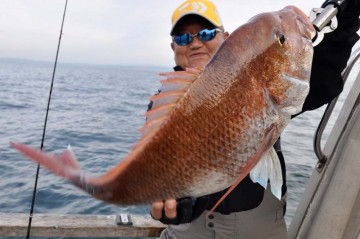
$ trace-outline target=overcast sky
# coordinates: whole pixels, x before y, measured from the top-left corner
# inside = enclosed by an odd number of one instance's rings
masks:
[[[68,3],[59,57],[59,62],[76,63],[107,64],[124,64],[173,66],[173,53],[170,47],[170,21],[173,10],[183,2],[182,0],[68,0]],[[0,0],[0,57],[22,58],[46,61],[54,61],[55,57],[65,2],[65,0]],[[300,8],[308,15],[313,7],[319,7],[323,1],[317,0],[214,0],[220,13],[226,30],[232,31],[256,14],[267,11],[278,10],[288,5],[294,5]]]

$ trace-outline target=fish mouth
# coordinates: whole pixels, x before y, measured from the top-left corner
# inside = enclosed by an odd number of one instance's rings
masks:
[[[302,11],[298,8],[294,6],[287,6],[289,7],[285,7],[285,9],[288,9],[296,13],[296,21],[299,28],[304,35],[303,36],[309,39],[313,39],[316,35],[316,31],[312,23],[307,15]]]
[[[313,39],[316,35],[316,31],[312,24],[309,24],[309,21],[307,21],[301,17],[299,16],[296,17],[297,24],[299,28],[303,34],[302,36],[307,38],[309,39]]]

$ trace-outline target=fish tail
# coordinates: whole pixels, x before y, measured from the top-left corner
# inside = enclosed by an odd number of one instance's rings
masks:
[[[77,178],[81,175],[81,169],[76,158],[73,153],[70,146],[68,146],[68,149],[64,151],[64,153],[60,156],[54,155],[56,154],[45,153],[40,150],[30,147],[20,143],[10,142],[11,146],[29,158],[43,166],[53,173],[57,175],[72,181]]]

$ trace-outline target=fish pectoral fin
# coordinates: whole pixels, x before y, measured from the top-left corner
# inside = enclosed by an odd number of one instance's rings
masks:
[[[243,172],[240,175],[232,185],[226,192],[218,201],[208,213],[212,213],[218,206],[234,189],[249,173],[252,169],[259,161],[262,157],[263,153],[269,149],[272,145],[271,144],[274,132],[276,130],[276,126],[271,126],[267,133],[263,142],[260,146],[256,151],[254,155],[249,159],[247,165],[243,168]]]
[[[277,154],[273,146],[267,153],[262,156],[260,160],[250,172],[250,177],[254,183],[259,183],[265,190],[267,187],[269,179],[272,193],[279,199],[281,199],[281,188],[283,183],[281,165]]]
[[[19,143],[11,142],[11,146],[29,158],[38,163],[46,168],[50,171],[57,175],[65,178],[71,180],[76,177],[81,173],[81,170],[77,160],[76,159],[70,146],[68,148],[61,156],[53,155],[55,154],[45,153],[37,149]]]
[[[250,172],[250,176],[251,180],[255,183],[259,183],[265,190],[267,188],[269,177],[269,173],[267,165],[268,162],[269,152],[262,156],[260,160]]]

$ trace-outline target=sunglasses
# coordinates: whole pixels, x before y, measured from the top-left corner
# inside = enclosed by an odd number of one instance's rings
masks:
[[[215,38],[216,34],[216,32],[222,32],[222,30],[218,29],[204,29],[195,34],[186,33],[181,35],[176,35],[172,36],[173,40],[176,44],[181,46],[185,46],[191,43],[192,42],[194,37],[197,37],[200,41],[205,42],[209,41]]]

